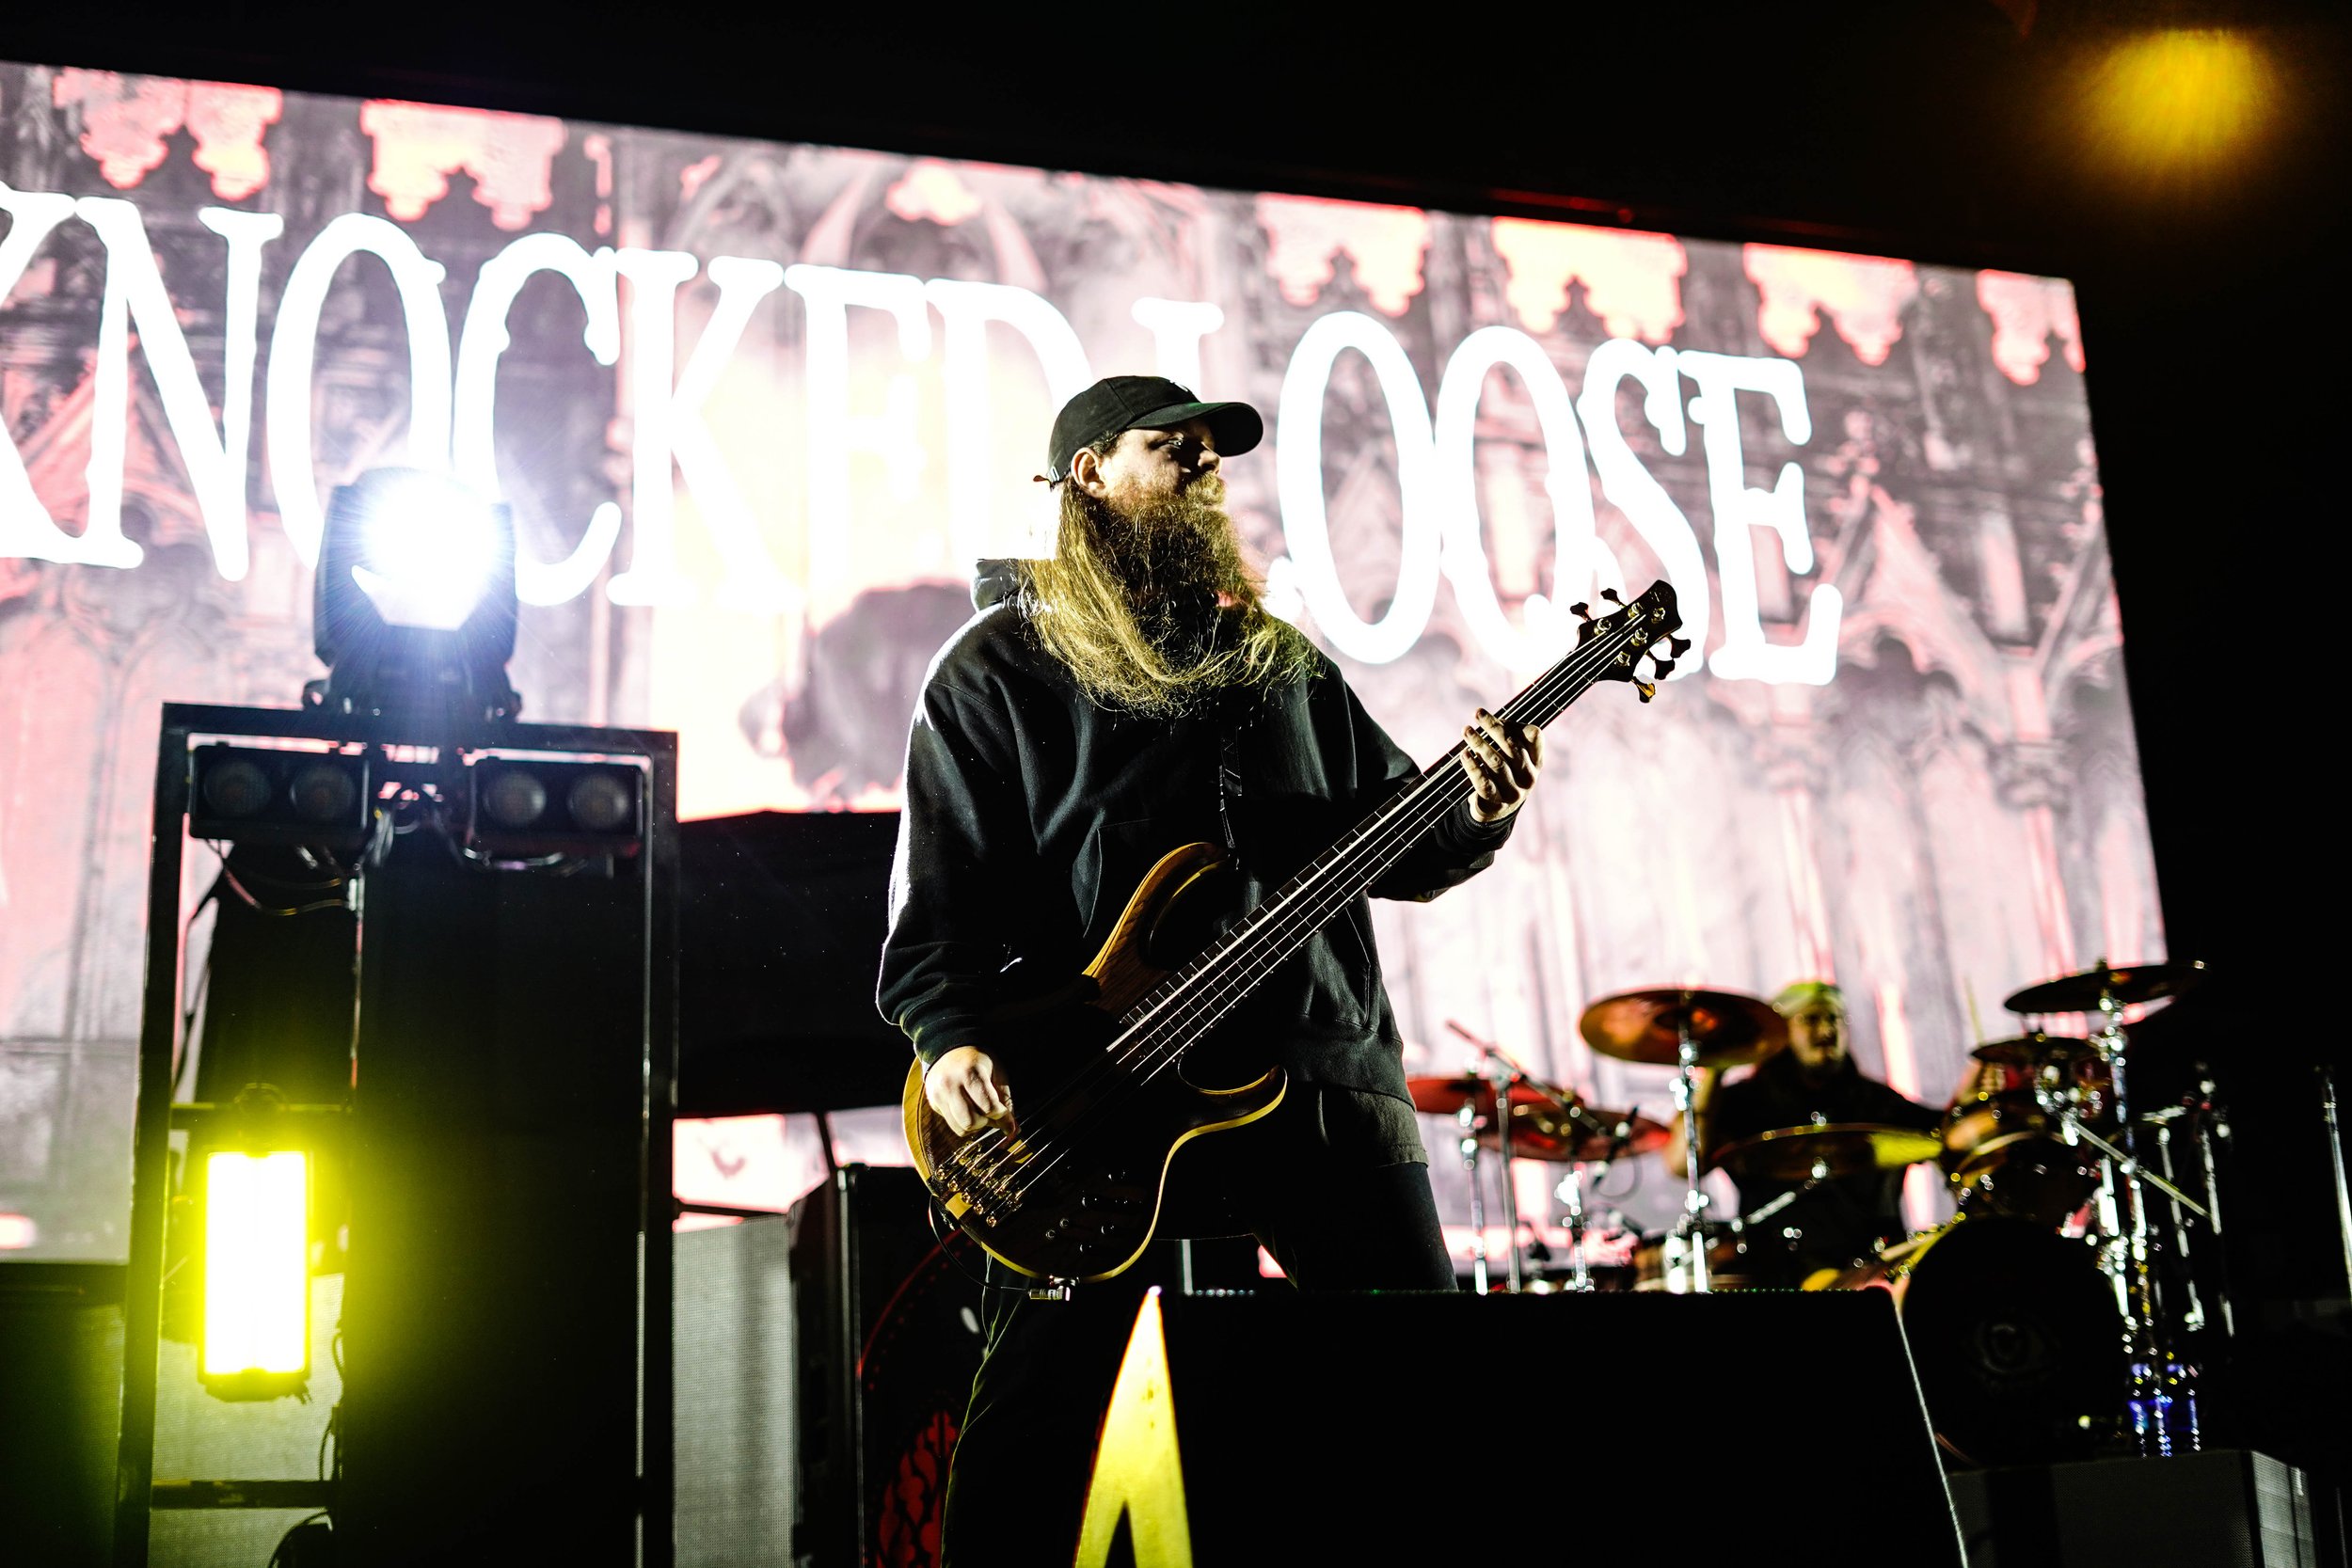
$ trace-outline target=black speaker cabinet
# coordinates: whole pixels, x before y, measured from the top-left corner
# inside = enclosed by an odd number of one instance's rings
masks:
[[[935,1243],[926,1216],[927,1196],[913,1170],[852,1164],[791,1208],[790,1262],[796,1331],[797,1497],[794,1556],[808,1568],[874,1564],[918,1568],[936,1562],[939,1518],[947,1467],[982,1346],[978,1290]]]
[[[1634,1531],[1647,1561],[1758,1561],[1816,1553],[1837,1561],[1895,1549],[1910,1568],[1961,1568],[1959,1528],[1890,1296],[1863,1291],[1845,1294],[1492,1296],[1409,1294],[1147,1297],[1123,1360],[1097,1456],[1078,1564],[1296,1562],[1435,1565],[1505,1555],[1549,1562],[1616,1552]]]
[[[628,1568],[639,1559],[641,1327],[652,1332],[662,1416],[669,1414],[667,1322],[641,1325],[641,1232],[645,1151],[646,893],[635,868],[568,878],[484,874],[421,832],[401,841],[367,884],[361,967],[348,1274],[342,1322],[346,1371],[341,1441],[345,1468],[333,1516],[344,1562],[399,1568],[431,1560],[529,1560]],[[667,1559],[667,1497],[651,1522]]]

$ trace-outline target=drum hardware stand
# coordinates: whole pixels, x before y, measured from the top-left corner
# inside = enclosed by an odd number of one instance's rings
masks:
[[[1522,1076],[1509,1062],[1495,1059],[1491,1080],[1494,1085],[1495,1121],[1498,1144],[1499,1203],[1506,1233],[1508,1291],[1515,1295],[1522,1290],[1522,1264],[1516,1188],[1511,1148],[1512,1117],[1511,1091]],[[1488,1052],[1489,1058],[1497,1058],[1499,1053]]]
[[[2151,1257],[2145,1182],[2204,1217],[2202,1207],[2140,1164],[2128,1091],[2128,1041],[2121,1023],[2122,1005],[2103,982],[2096,1006],[2102,1023],[2088,1040],[2109,1068],[2121,1149],[2069,1115],[2067,1128],[2104,1154],[2099,1213],[2106,1238],[2102,1259],[2116,1286],[2130,1368],[2127,1402],[2132,1426],[2143,1457],[2171,1457],[2177,1402],[2185,1400],[2185,1435],[2190,1451],[2199,1446],[2191,1370],[2179,1363],[2165,1329]],[[2104,974],[2109,966],[2102,956],[2097,966]]]
[[[1570,1247],[1571,1277],[1565,1289],[1584,1293],[1596,1289],[1590,1274],[1585,1244],[1587,1215],[1583,1201],[1583,1176],[1588,1164],[1593,1167],[1595,1185],[1605,1180],[1611,1159],[1589,1162],[1571,1161],[1555,1193],[1565,1207]],[[1579,1104],[1554,1099],[1571,1117],[1594,1130],[1604,1132],[1620,1150],[1629,1136],[1629,1122],[1624,1121],[1609,1128]]]
[[[2352,1188],[2347,1188],[2346,1170],[2332,1069],[2323,1060],[2317,1071],[2327,1137],[2332,1163],[2340,1239],[2343,1243],[2347,1289],[2352,1289]]]
[[[1480,1167],[1476,1104],[1473,1099],[1464,1102],[1456,1115],[1461,1130],[1458,1146],[1464,1168],[1469,1177],[1473,1291],[1482,1296],[1489,1292],[1488,1259],[1486,1243],[1485,1210]]]
[[[1565,1206],[1569,1243],[1570,1277],[1565,1288],[1570,1291],[1586,1292],[1595,1289],[1588,1266],[1585,1246],[1586,1216],[1582,1196],[1583,1162],[1571,1162],[1555,1192]],[[1594,1163],[1603,1174],[1595,1180],[1604,1180],[1608,1161]]]
[[[1622,1146],[1629,1134],[1629,1123],[1621,1121],[1613,1127],[1602,1122],[1572,1097],[1563,1096],[1554,1086],[1526,1072],[1515,1060],[1492,1045],[1457,1029],[1479,1045],[1486,1059],[1496,1067],[1498,1117],[1502,1125],[1498,1133],[1503,1169],[1503,1204],[1512,1243],[1511,1291],[1520,1290],[1516,1193],[1512,1185],[1509,1147],[1510,1089],[1524,1083],[1569,1118]],[[1584,1251],[1585,1216],[1581,1181],[1584,1162],[1570,1162],[1568,1170],[1556,1191],[1566,1209],[1570,1240],[1571,1291],[1589,1291],[1594,1289]],[[1593,1162],[1604,1174],[1609,1161]]]
[[[1704,1224],[1708,1199],[1702,1187],[1703,1161],[1693,1087],[1698,1053],[1690,1026],[1691,993],[1686,990],[1677,1016],[1677,1069],[1673,1087],[1673,1103],[1684,1125],[1687,1181],[1684,1209],[1673,1234],[1682,1242],[1684,1291],[1702,1294],[1710,1291]],[[1674,1275],[1669,1266],[1669,1290]]]
[[[2191,1335],[2203,1334],[2208,1324],[2198,1279],[2190,1233],[2183,1215],[2184,1204],[2201,1220],[2210,1218],[2208,1210],[2182,1198],[2173,1181],[2171,1123],[2185,1114],[2185,1107],[2174,1104],[2145,1118],[2155,1132],[2157,1159],[2164,1172],[2160,1179],[2153,1171],[2146,1173],[2147,1179],[2166,1193],[2172,1204],[2169,1234],[2185,1301],[2180,1316],[2182,1326]]]
[[[2206,1209],[2208,1234],[2226,1250],[2219,1190],[2213,1144],[2217,1134],[2225,1141],[2231,1135],[2226,1116],[2216,1102],[2216,1085],[2210,1078],[2199,1079],[2199,1116],[2194,1125]],[[2234,1338],[2233,1312],[2229,1295],[2225,1256],[2224,1266],[2216,1269],[2211,1279],[2222,1333],[2227,1338]],[[2347,1262],[2352,1264],[2352,1227],[2346,1227]],[[2339,1181],[2339,1202],[2343,1202],[2343,1185]]]

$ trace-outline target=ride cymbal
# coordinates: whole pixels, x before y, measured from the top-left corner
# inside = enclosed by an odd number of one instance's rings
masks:
[[[1898,1168],[1937,1157],[1943,1150],[1943,1140],[1934,1132],[1877,1124],[1819,1124],[1774,1130],[1727,1147],[1717,1153],[1713,1163],[1740,1179],[1799,1182]]]
[[[1666,1066],[1677,1065],[1681,1032],[1687,1022],[1700,1066],[1721,1069],[1760,1061],[1781,1050],[1788,1040],[1786,1022],[1769,1004],[1758,998],[1726,990],[1676,988],[1657,988],[1626,991],[1599,999],[1587,1007],[1580,1019],[1580,1031],[1593,1049],[1620,1059]]]
[[[2103,966],[2031,985],[2010,995],[2003,1006],[2019,1014],[2092,1013],[2098,1011],[2103,995],[2118,1006],[2137,1005],[2180,995],[2204,978],[2206,966],[2199,960],[2173,960],[2128,966]]]
[[[1969,1053],[1978,1061],[2031,1071],[2046,1064],[2069,1064],[2092,1058],[2096,1052],[2088,1040],[2078,1037],[2051,1036],[2037,1030],[2026,1035],[1980,1044]]]

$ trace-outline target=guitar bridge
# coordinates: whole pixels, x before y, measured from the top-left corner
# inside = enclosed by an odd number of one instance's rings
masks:
[[[993,1227],[1020,1207],[1022,1192],[1013,1180],[1026,1164],[1026,1149],[1021,1142],[991,1143],[983,1151],[977,1139],[956,1148],[940,1174],[946,1191],[945,1201],[951,1216],[960,1220],[968,1212],[985,1227]]]

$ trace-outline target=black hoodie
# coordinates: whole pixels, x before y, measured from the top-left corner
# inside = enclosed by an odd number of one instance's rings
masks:
[[[928,1064],[957,1046],[992,1046],[988,1013],[1009,986],[1007,968],[1057,976],[1075,974],[1099,947],[1146,871],[1166,851],[1197,840],[1227,845],[1243,877],[1235,914],[1254,905],[1421,771],[1365,712],[1334,665],[1318,654],[1313,675],[1278,691],[1237,693],[1200,713],[1154,720],[1104,708],[1084,695],[1064,665],[1038,642],[1014,602],[1014,563],[984,561],[974,593],[979,612],[943,647],[929,671],[910,732],[902,819],[877,1002]],[[1400,1037],[1380,977],[1368,907],[1360,896],[1265,978],[1217,1031],[1217,1048],[1243,1061],[1279,1063],[1302,1082],[1405,1097]],[[1428,899],[1488,865],[1514,821],[1478,825],[1464,803],[1370,889],[1380,897]]]

